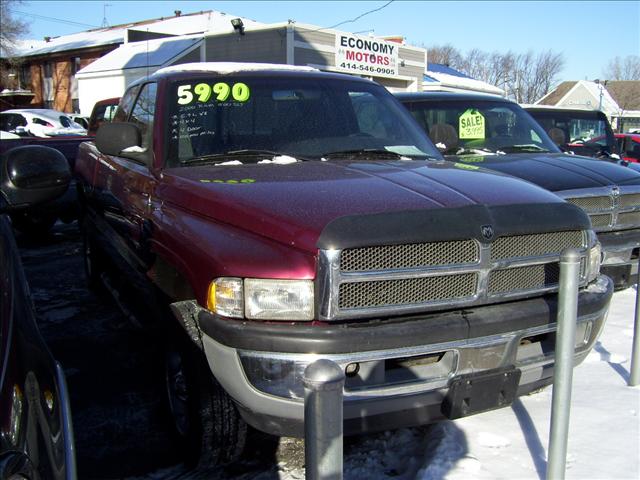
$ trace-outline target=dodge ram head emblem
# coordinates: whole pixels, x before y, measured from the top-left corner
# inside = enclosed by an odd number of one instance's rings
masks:
[[[490,225],[485,225],[481,227],[481,232],[484,239],[488,240],[492,239],[494,235],[494,231],[492,226]]]

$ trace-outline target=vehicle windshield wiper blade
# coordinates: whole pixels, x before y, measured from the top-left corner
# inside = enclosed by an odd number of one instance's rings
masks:
[[[180,163],[185,164],[192,165],[216,162],[222,159],[233,159],[257,157],[267,157],[270,159],[281,156],[288,156],[294,158],[299,161],[305,161],[310,159],[298,155],[284,152],[279,152],[270,150],[256,149],[241,149],[237,150],[230,150],[225,152],[215,153],[193,157]]]
[[[517,152],[549,152],[549,150],[539,146],[532,144],[527,144],[523,145],[509,145],[498,147],[495,151],[501,151],[508,152],[506,151]]]
[[[391,159],[412,160],[416,159],[441,160],[425,153],[417,154],[405,154],[383,149],[354,149],[352,150],[348,150],[329,152],[322,154],[321,157],[325,159],[339,159],[343,158],[348,159]]]
[[[474,148],[456,147],[445,150],[444,154],[449,155],[459,155],[457,156],[466,155],[484,155],[488,154],[493,156],[496,153],[485,147],[481,148]]]

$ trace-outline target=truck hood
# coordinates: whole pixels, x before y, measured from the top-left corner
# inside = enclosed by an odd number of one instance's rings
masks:
[[[617,164],[593,158],[557,153],[518,153],[503,155],[492,155],[446,156],[448,160],[479,166],[518,177],[527,180],[553,192],[616,185],[640,185],[640,174],[632,169],[626,168]]]
[[[306,251],[316,252],[319,237],[326,225],[340,217],[431,209],[454,208],[481,205],[489,207],[513,204],[562,203],[557,196],[526,182],[471,165],[441,161],[309,161],[282,165],[270,164],[183,167],[165,170],[156,193],[160,201],[177,208],[181,208]]]

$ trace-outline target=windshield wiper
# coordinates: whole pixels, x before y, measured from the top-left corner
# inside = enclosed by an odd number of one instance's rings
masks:
[[[310,159],[298,155],[289,153],[258,149],[241,149],[237,150],[230,150],[225,152],[215,153],[193,157],[190,159],[179,162],[184,165],[193,165],[210,163],[214,163],[222,159],[234,159],[264,157],[270,159],[281,156],[286,156],[294,158],[299,161],[305,161]]]
[[[524,145],[509,145],[498,147],[495,151],[512,152],[550,152],[550,150],[543,148],[533,144],[526,144]]]
[[[493,152],[487,148],[483,147],[484,148],[476,148],[454,147],[456,148],[451,148],[444,151],[443,154],[448,155],[456,155],[460,156],[465,155],[495,155],[495,152]]]
[[[415,155],[411,154],[403,154],[383,149],[351,149],[353,150],[348,150],[329,152],[322,154],[321,157],[325,159],[379,159],[398,159],[402,160],[413,159],[422,159],[439,160],[435,157],[430,156],[426,154]]]

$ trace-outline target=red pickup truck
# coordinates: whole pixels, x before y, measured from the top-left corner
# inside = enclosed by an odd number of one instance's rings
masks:
[[[302,435],[304,418],[302,375],[306,366],[320,356],[333,360],[346,371],[344,414],[346,434],[427,423],[445,417],[454,418],[509,405],[514,398],[552,383],[559,255],[564,248],[578,248],[582,256],[575,362],[585,359],[600,333],[613,289],[610,279],[599,275],[600,249],[585,212],[531,183],[473,166],[445,161],[408,113],[383,87],[369,80],[292,66],[200,63],[166,68],[131,85],[122,98],[114,122],[100,126],[95,141],[82,144],[76,162],[87,274],[92,281],[116,274],[138,287],[149,311],[163,302],[171,306],[177,331],[167,348],[166,379],[175,426],[192,461],[203,463],[233,461],[243,449],[247,424],[276,435]]]

